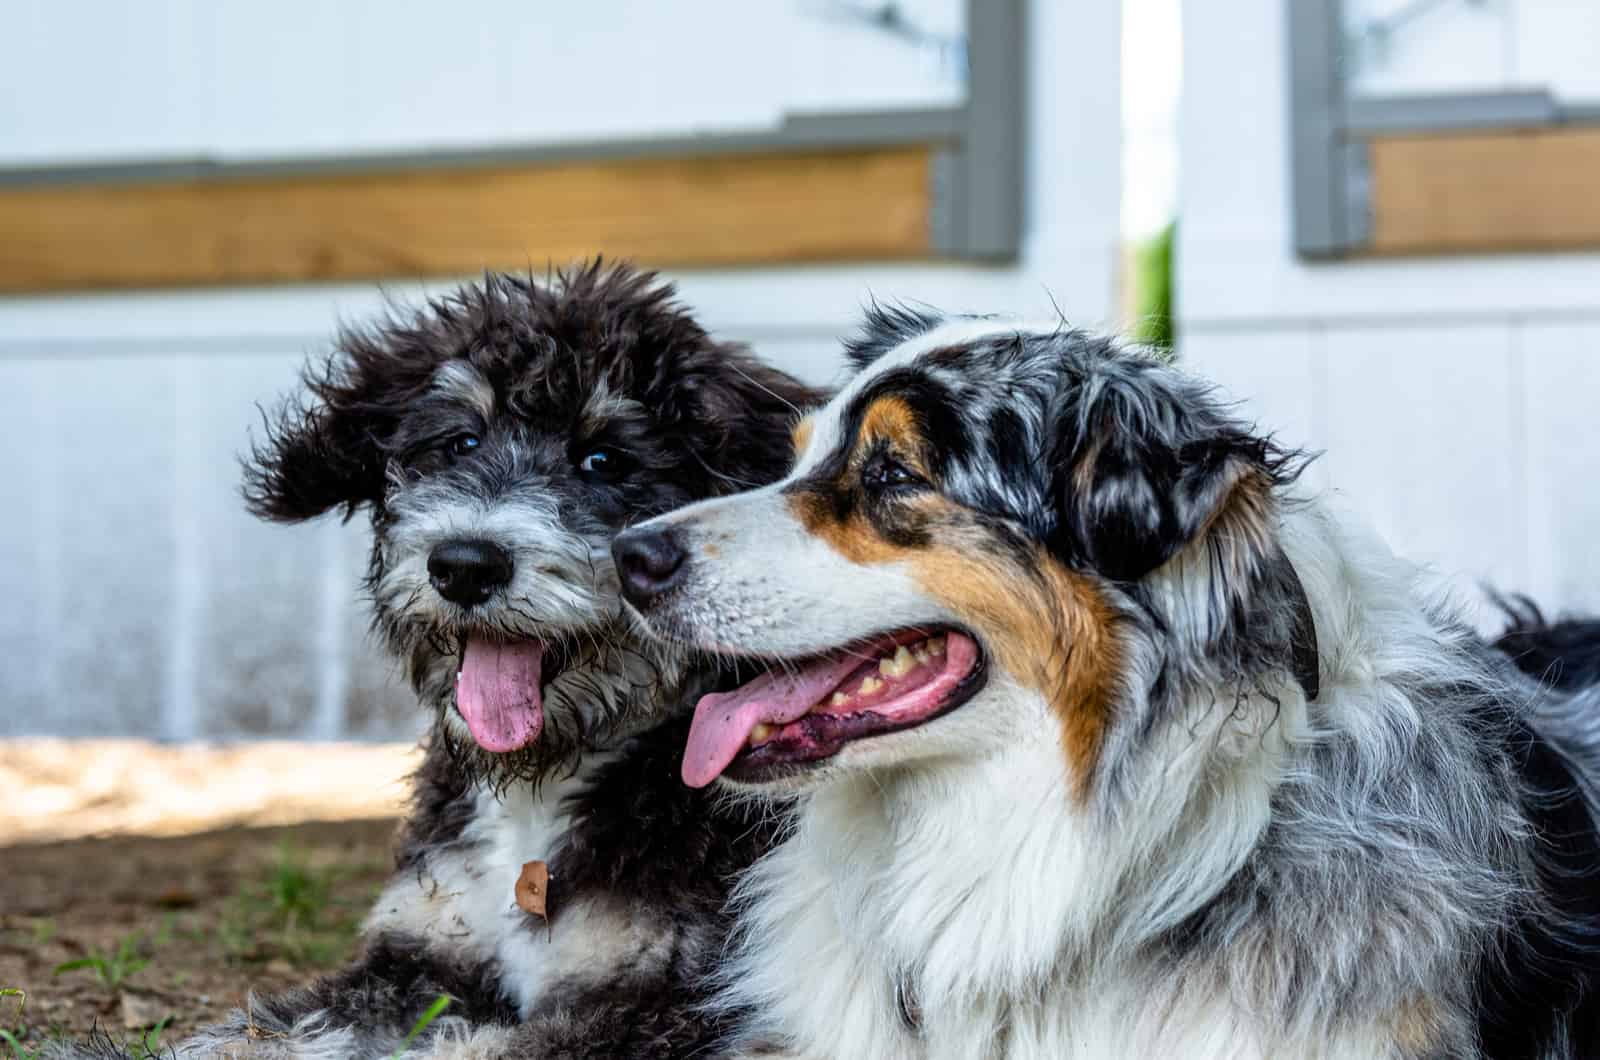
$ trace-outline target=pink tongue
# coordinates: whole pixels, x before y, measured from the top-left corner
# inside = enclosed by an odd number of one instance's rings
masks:
[[[770,672],[728,693],[710,693],[698,701],[682,764],[682,778],[689,787],[700,788],[714,781],[743,748],[752,729],[759,723],[784,724],[799,718],[866,660],[847,653],[839,658],[821,660],[804,665],[798,672]]]
[[[541,672],[543,644],[532,640],[505,644],[474,638],[467,641],[457,680],[456,703],[475,740],[483,749],[493,752],[507,752],[522,748],[537,738],[542,727]]]

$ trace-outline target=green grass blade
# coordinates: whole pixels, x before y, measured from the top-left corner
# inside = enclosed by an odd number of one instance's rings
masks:
[[[25,1049],[15,1036],[10,1032],[4,1029],[0,1029],[0,1041],[4,1041],[12,1050],[13,1060],[33,1060],[38,1056],[38,1052]]]
[[[451,1003],[452,999],[447,995],[442,995],[434,1001],[413,1026],[394,1054],[392,1060],[398,1060],[409,1048],[411,1044],[433,1021],[438,1018]]]
[[[58,976],[64,973],[84,969],[94,969],[102,972],[105,963],[103,959],[96,957],[86,957],[65,962],[58,965],[54,968],[52,974]]]

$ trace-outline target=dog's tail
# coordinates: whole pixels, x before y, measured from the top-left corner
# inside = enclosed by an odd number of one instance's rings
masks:
[[[1531,721],[1538,733],[1561,754],[1600,823],[1600,617],[1565,616],[1552,622],[1528,596],[1490,595],[1507,617],[1508,625],[1491,643],[1520,672],[1536,681],[1543,691],[1534,695]]]
[[[1600,618],[1567,616],[1555,621],[1549,621],[1535,603],[1525,596],[1504,597],[1495,595],[1495,603],[1507,614],[1508,626],[1493,642],[1493,646],[1507,656],[1518,669],[1546,685],[1564,691],[1576,691],[1600,685]]]

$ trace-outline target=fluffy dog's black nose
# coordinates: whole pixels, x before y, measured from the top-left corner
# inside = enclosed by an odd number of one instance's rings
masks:
[[[442,597],[463,606],[473,606],[484,602],[497,589],[509,583],[515,570],[512,556],[504,549],[489,541],[478,539],[455,539],[438,544],[430,553],[427,564],[431,583]]]
[[[612,552],[624,596],[641,610],[680,581],[685,568],[686,553],[670,528],[640,528],[623,532],[613,541]]]

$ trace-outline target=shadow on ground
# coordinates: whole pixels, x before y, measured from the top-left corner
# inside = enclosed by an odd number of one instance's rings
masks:
[[[0,1027],[28,1047],[53,1034],[81,1034],[98,1025],[120,1038],[139,1039],[157,1024],[168,1041],[220,1016],[241,1002],[247,990],[274,990],[299,983],[352,953],[360,920],[389,871],[394,818],[304,823],[285,827],[236,827],[176,837],[120,836],[0,847],[0,991]],[[0,1058],[10,1059],[13,1049],[0,1035]]]

